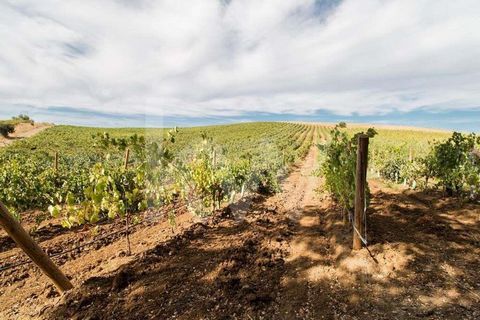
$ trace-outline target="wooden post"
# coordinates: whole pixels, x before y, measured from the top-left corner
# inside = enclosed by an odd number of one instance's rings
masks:
[[[125,156],[124,167],[126,171],[128,168],[128,166],[130,151],[128,147],[125,152]]]
[[[58,152],[55,152],[54,165],[55,172],[58,172]]]
[[[126,230],[127,248],[127,255],[130,256],[131,254],[131,250],[129,234],[129,214],[130,213],[126,212]],[[125,171],[128,170],[128,167],[129,159],[130,152],[129,148],[126,148],[125,152],[124,167]]]
[[[17,244],[32,260],[54,283],[61,292],[67,291],[73,288],[73,286],[67,277],[62,272],[52,261],[48,256],[30,236],[16,220],[12,217],[7,209],[1,201],[0,203],[0,225]]]
[[[360,135],[358,138],[357,161],[356,166],[355,200],[354,224],[353,237],[353,249],[357,250],[362,248],[362,241],[361,236],[363,236],[364,230],[364,221],[366,196],[365,192],[366,186],[366,179],[368,159],[368,149],[369,137],[366,135]]]
[[[213,167],[216,167],[217,159],[216,150],[213,150],[212,155],[212,163]]]

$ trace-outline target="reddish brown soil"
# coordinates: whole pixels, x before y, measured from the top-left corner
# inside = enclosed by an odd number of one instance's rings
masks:
[[[51,124],[43,123],[36,123],[32,124],[28,123],[22,123],[15,126],[15,132],[13,133],[7,138],[0,136],[0,147],[5,146],[17,140],[27,138],[37,134],[42,131],[52,126]]]
[[[369,212],[369,250],[351,251],[351,230],[342,224],[340,212],[327,196],[315,192],[320,180],[310,174],[315,169],[316,151],[313,147],[304,162],[294,169],[283,185],[283,192],[275,196],[248,199],[203,221],[194,222],[188,214],[180,215],[174,236],[166,221],[137,226],[132,235],[133,256],[124,256],[125,242],[121,237],[61,261],[62,268],[72,279],[75,289],[62,296],[58,295],[45,277],[33,266],[2,276],[0,303],[0,318],[81,319],[386,319],[478,319],[480,315],[480,271],[478,259],[480,252],[480,205],[459,204],[457,199],[443,199],[438,194],[428,195],[418,192],[390,189],[376,181],[371,181],[373,201]],[[79,230],[56,235],[41,244],[48,248],[77,238]],[[112,224],[103,227],[119,228]],[[9,250],[0,254],[8,254],[15,250]]]
[[[52,220],[41,223],[37,231],[32,233],[33,237],[49,255],[57,255],[54,260],[74,283],[80,283],[91,277],[109,273],[124,264],[134,260],[137,256],[154,247],[161,241],[165,241],[182,232],[194,222],[190,214],[180,212],[176,219],[177,227],[173,228],[167,221],[164,211],[146,211],[141,216],[142,223],[129,227],[132,255],[127,255],[127,244],[125,236],[125,221],[120,219],[109,223],[100,224],[97,231],[91,227],[85,227],[68,230],[61,227],[58,221]],[[31,263],[14,268],[0,271],[0,319],[9,318],[38,318],[38,314],[49,302],[53,302],[59,296],[50,281]],[[0,233],[0,268],[30,260],[14,244],[5,234]],[[32,219],[24,219],[25,229],[29,230],[33,224]],[[62,251],[67,253],[59,255]]]

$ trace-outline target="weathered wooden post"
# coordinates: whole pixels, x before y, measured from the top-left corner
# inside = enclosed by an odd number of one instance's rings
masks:
[[[58,172],[58,152],[55,152],[54,162],[54,166],[55,172]]]
[[[125,233],[126,231],[127,247],[127,255],[131,256],[131,248],[129,234],[129,213],[127,209],[125,217],[126,228]],[[125,153],[124,163],[124,167],[125,171],[128,170],[128,167],[130,152],[129,148],[126,148]]]
[[[213,150],[212,155],[212,163],[213,167],[216,167],[217,163],[217,157],[216,150]]]
[[[366,182],[368,159],[368,151],[369,137],[366,135],[359,135],[358,138],[357,161],[356,166],[355,201],[354,221],[353,226],[353,249],[357,250],[362,248],[362,235],[364,231],[365,208],[366,202]]]
[[[124,165],[125,170],[129,169],[128,168],[129,159],[130,151],[128,147],[125,152],[125,156]]]
[[[17,221],[12,217],[7,209],[1,201],[0,203],[0,225],[17,244],[32,260],[54,283],[61,292],[67,291],[73,288],[73,286],[69,280],[32,238],[29,235]]]

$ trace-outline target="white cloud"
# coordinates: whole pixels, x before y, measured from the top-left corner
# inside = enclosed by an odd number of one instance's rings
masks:
[[[345,0],[337,5],[335,0],[242,0],[84,1],[25,0],[0,2],[0,106],[26,104],[38,107],[61,106],[99,110],[115,113],[142,113],[171,116],[229,116],[256,112],[311,114],[319,110],[327,110],[342,115],[354,113],[377,114],[394,110],[407,111],[422,107],[434,109],[478,108],[480,104],[480,2],[476,0]]]

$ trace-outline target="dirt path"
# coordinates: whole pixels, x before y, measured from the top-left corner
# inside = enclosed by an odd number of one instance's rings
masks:
[[[15,141],[30,137],[35,135],[46,129],[51,127],[51,124],[43,123],[37,123],[33,124],[27,123],[23,123],[15,126],[15,132],[9,136],[9,138],[0,137],[0,147],[7,146]]]
[[[273,199],[281,209],[280,210],[289,220],[289,229],[292,235],[289,240],[286,252],[286,266],[282,280],[279,298],[282,303],[277,306],[277,312],[281,319],[319,319],[330,314],[329,306],[325,304],[325,293],[315,289],[310,283],[319,279],[319,274],[325,275],[324,270],[318,270],[314,268],[317,264],[329,259],[328,250],[329,244],[322,226],[323,220],[322,213],[322,200],[319,195],[320,179],[314,174],[318,167],[318,149],[314,144],[309,153],[300,167],[292,173],[286,181],[282,193],[277,197]],[[317,312],[320,308],[321,312]]]
[[[292,219],[298,219],[302,217],[303,211],[311,206],[316,206],[319,204],[318,195],[315,190],[319,187],[319,181],[318,177],[314,176],[314,172],[317,168],[318,162],[318,148],[314,145],[313,145],[303,162],[295,168],[284,182],[282,186],[282,192],[276,196],[272,197],[268,202],[272,202],[281,207],[284,212],[290,215]],[[314,135],[316,138],[316,131]]]

